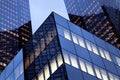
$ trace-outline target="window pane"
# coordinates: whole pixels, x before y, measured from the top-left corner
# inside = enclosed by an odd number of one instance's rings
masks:
[[[76,36],[73,32],[72,34],[72,38],[74,43],[77,44],[78,44],[77,35]]]
[[[102,48],[99,47],[99,49],[101,57],[105,58],[104,52]]]
[[[114,80],[114,76],[110,73],[108,73],[110,80]]]
[[[76,68],[79,68],[78,65],[76,56],[72,55],[70,55],[70,58],[72,66]]]
[[[85,63],[82,59],[79,59],[79,63],[82,71],[87,72],[86,68]]]
[[[79,36],[78,39],[79,45],[84,48],[85,48],[85,44],[83,38]]]
[[[50,76],[49,69],[48,65],[46,65],[44,69],[45,76],[45,80],[47,80]]]
[[[43,72],[41,72],[38,76],[38,80],[44,80]]]
[[[96,76],[101,79],[102,79],[99,68],[95,66],[94,65]]]
[[[92,49],[95,54],[99,55],[97,48],[98,47],[94,44],[92,44]]]
[[[88,73],[94,76],[94,73],[91,63],[86,62],[86,65]]]
[[[60,67],[63,63],[62,57],[61,54],[58,54],[57,58],[58,66]]]
[[[69,55],[65,53],[67,52],[65,50],[64,52],[63,56],[64,54],[64,59],[65,63],[69,64],[70,65]]]
[[[57,69],[57,67],[56,60],[54,59],[50,62],[51,68],[52,73],[54,73]]]
[[[100,69],[103,80],[108,80],[108,78],[105,70],[101,69]]]
[[[116,57],[116,61],[119,66],[120,66],[120,58],[118,57]]]
[[[70,33],[68,30],[64,29],[64,37],[69,40],[71,40]]]
[[[86,45],[89,51],[92,51],[91,44],[90,42],[86,40]]]
[[[111,58],[109,52],[104,50],[104,53],[107,60],[111,61]]]

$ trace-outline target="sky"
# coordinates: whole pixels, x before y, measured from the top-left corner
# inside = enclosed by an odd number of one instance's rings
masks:
[[[67,19],[69,19],[67,13],[64,2],[64,0],[30,0],[30,8],[31,16],[32,26],[33,34],[44,21],[49,15],[52,11],[53,11],[66,18]]]

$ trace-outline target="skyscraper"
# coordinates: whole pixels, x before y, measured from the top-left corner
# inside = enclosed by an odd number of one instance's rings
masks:
[[[67,10],[71,21],[76,24],[82,27],[88,31],[94,34],[104,40],[117,47],[118,48],[120,48],[120,38],[119,29],[120,31],[119,26],[119,18],[120,20],[119,15],[120,13],[118,0],[111,1],[109,0],[64,0],[66,5]]]
[[[25,43],[30,37],[32,33],[31,30],[30,12],[29,7],[29,0],[0,0],[0,72],[2,71],[13,58]]]
[[[120,80],[120,50],[111,45],[107,42],[104,41],[100,39],[96,36],[83,29],[67,20],[60,16],[55,13],[51,13],[51,14],[34,34],[31,39],[27,42],[23,49],[21,49],[17,55],[6,68],[2,73],[0,77],[0,80],[75,80],[103,80]]]

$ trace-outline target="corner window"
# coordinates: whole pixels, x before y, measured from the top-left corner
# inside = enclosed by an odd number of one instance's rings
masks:
[[[66,51],[63,51],[63,54],[65,63],[69,64],[70,66],[70,61],[69,56]]]
[[[60,67],[63,63],[62,55],[60,53],[59,55],[58,53],[57,58],[58,67]]]

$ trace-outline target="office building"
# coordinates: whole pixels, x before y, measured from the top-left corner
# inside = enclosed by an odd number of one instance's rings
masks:
[[[40,27],[34,34],[31,39],[27,42],[23,49],[20,50],[17,55],[6,68],[2,73],[0,77],[1,80],[120,80],[120,50],[117,48],[108,43],[94,35],[67,20],[55,13],[51,13],[50,15],[44,22]]]
[[[25,43],[29,39],[32,34],[31,29],[30,13],[29,6],[29,0],[0,0],[0,74],[2,71],[7,65],[14,57],[22,47]]]
[[[119,16],[120,12],[120,5],[119,7],[120,1],[118,0],[64,0],[66,5],[67,10],[71,21],[76,24],[90,32],[94,34],[100,38],[108,42],[118,48],[120,48],[120,32],[119,34],[120,30],[119,27],[120,23],[119,25],[120,15]]]

